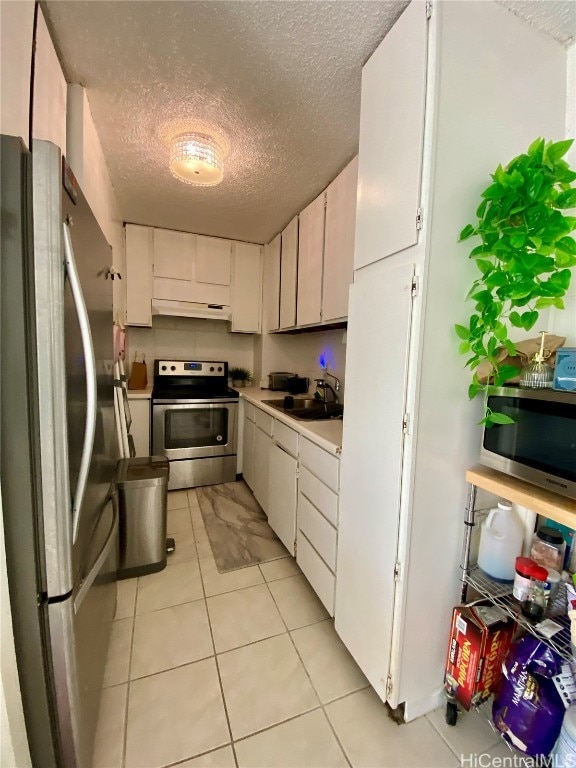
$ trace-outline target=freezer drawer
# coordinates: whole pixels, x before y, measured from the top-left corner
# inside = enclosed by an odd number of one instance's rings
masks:
[[[82,577],[69,599],[48,604],[53,682],[56,705],[56,724],[62,764],[82,768],[92,765],[92,753],[110,634],[116,608],[116,575],[118,564],[118,506],[115,494],[106,504],[89,546]]]

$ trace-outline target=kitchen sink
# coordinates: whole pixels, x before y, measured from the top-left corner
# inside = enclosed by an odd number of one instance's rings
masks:
[[[264,400],[262,402],[294,418],[302,420],[322,420],[342,417],[343,413],[343,405],[338,403],[325,403],[314,398],[300,398],[296,397],[292,398],[286,397],[286,398],[271,400]]]

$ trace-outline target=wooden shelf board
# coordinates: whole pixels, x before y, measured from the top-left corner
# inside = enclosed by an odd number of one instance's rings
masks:
[[[468,470],[466,474],[467,481],[489,492],[497,495],[509,501],[528,508],[540,515],[572,528],[576,530],[576,501],[570,499],[487,467],[476,465]]]

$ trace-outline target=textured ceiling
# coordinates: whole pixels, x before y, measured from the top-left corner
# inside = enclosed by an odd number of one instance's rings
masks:
[[[68,82],[84,84],[124,219],[133,222],[265,243],[326,185],[357,151],[362,65],[407,5],[407,0],[186,0],[104,1],[51,0],[44,4]],[[218,187],[191,187],[174,179],[168,169],[168,138],[193,128],[221,134],[229,145],[224,180]],[[564,44],[574,35],[576,4],[573,0],[500,0],[504,6]]]
[[[546,33],[566,46],[576,37],[576,2],[572,0],[500,0],[501,4],[507,8],[513,13]]]
[[[129,221],[265,243],[313,198],[357,152],[361,67],[400,14],[408,2],[296,0],[277,2],[230,1],[216,2],[66,2],[48,2],[47,7],[50,23],[68,81],[85,85],[123,217]],[[196,126],[223,133],[230,145],[223,183],[213,188],[191,187],[173,179],[168,169],[169,154],[166,137]]]

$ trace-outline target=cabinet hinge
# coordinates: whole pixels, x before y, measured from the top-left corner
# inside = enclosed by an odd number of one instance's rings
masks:
[[[396,562],[394,566],[394,579],[397,584],[401,579],[401,564],[400,562]]]
[[[414,297],[418,296],[420,283],[418,276],[414,276],[412,280],[411,293],[412,297]]]
[[[426,18],[429,20],[431,18],[433,9],[433,4],[431,0],[427,0],[426,5]]]
[[[405,413],[403,417],[402,428],[403,433],[405,434],[409,434],[410,419],[410,415],[409,413]]]
[[[300,475],[299,463],[296,468],[296,472],[295,475],[297,479],[301,476]]]
[[[421,230],[423,226],[423,212],[422,208],[418,208],[417,210],[416,219],[416,228],[417,230]]]
[[[297,540],[295,537],[294,544],[294,558],[296,558],[297,552]]]
[[[388,699],[391,695],[393,690],[393,684],[392,675],[390,674],[389,673],[386,679],[386,696]]]

